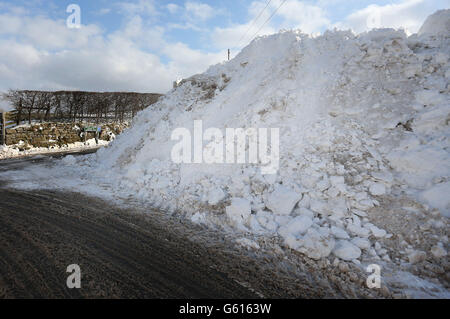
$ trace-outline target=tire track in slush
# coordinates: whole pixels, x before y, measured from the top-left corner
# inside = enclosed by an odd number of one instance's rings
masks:
[[[7,298],[77,298],[81,297],[92,298],[104,297],[121,298],[241,298],[253,298],[258,296],[206,263],[198,252],[203,250],[198,245],[148,222],[139,225],[130,223],[129,219],[122,218],[118,208],[105,206],[105,202],[97,203],[64,193],[52,192],[36,192],[0,189],[0,243],[0,297]],[[66,266],[73,263],[79,263],[82,274],[82,289],[68,289],[65,285],[67,277]]]
[[[157,265],[150,265],[146,264],[142,265],[133,261],[140,259],[144,260],[141,255],[135,256],[133,255],[141,253],[138,251],[129,252],[129,243],[122,240],[122,238],[118,238],[117,247],[111,247],[109,237],[104,237],[100,229],[97,228],[98,223],[90,223],[80,226],[80,222],[75,222],[71,219],[64,221],[64,224],[68,224],[75,233],[81,233],[84,229],[87,239],[91,241],[96,247],[101,248],[107,255],[120,261],[119,265],[123,264],[129,267],[129,273],[137,273],[145,271],[145,269],[155,272],[155,278],[159,278],[165,274],[160,270],[165,269],[165,265],[156,260],[152,261]],[[118,234],[125,234],[127,230],[114,224],[107,225]],[[55,225],[61,227],[64,225],[58,222],[60,220],[49,220]],[[190,290],[194,289],[194,287],[189,287],[189,282],[182,282],[183,286],[185,286]],[[170,279],[175,279],[171,273],[169,273],[164,275],[171,277]],[[141,237],[137,239],[139,243],[144,242]],[[50,214],[44,214],[48,217],[52,218],[54,216]],[[123,252],[123,256],[116,253],[118,251]],[[92,241],[94,233],[96,241]],[[159,281],[158,285],[163,285],[163,282]],[[144,251],[147,247],[142,247]],[[183,278],[178,278],[179,280]]]

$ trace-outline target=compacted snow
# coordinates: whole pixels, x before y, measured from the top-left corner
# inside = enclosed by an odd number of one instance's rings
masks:
[[[407,37],[403,30],[381,29],[356,35],[349,31],[328,31],[318,37],[311,37],[298,31],[286,31],[256,39],[231,61],[210,67],[206,72],[184,80],[156,104],[137,115],[130,129],[119,136],[111,145],[85,160],[78,169],[71,161],[62,162],[63,167],[85,175],[86,180],[108,183],[113,193],[129,196],[172,214],[180,214],[195,222],[246,235],[240,242],[250,247],[260,247],[250,239],[278,236],[286,246],[313,259],[329,258],[357,263],[376,260],[380,263],[414,264],[428,257],[433,258],[437,264],[447,261],[448,239],[447,235],[450,212],[450,93],[450,34],[449,30],[450,10],[442,10],[429,17],[419,33]],[[177,142],[170,139],[175,128],[186,128],[192,132],[195,120],[202,120],[204,129],[214,127],[223,131],[227,128],[279,128],[279,167],[276,174],[262,174],[260,165],[252,164],[176,164],[171,157],[171,150]],[[413,229],[428,225],[426,230],[416,234]]]

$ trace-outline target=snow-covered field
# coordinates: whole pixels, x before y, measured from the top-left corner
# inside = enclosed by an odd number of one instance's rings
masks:
[[[97,189],[99,195],[134,200],[221,230],[235,233],[239,243],[255,250],[267,238],[280,238],[286,247],[316,260],[327,259],[333,265],[351,263],[363,269],[370,264],[381,265],[387,287],[413,297],[436,296],[449,297],[448,222],[450,215],[450,10],[442,10],[429,17],[419,32],[408,37],[402,30],[382,29],[356,35],[348,31],[328,31],[315,38],[296,31],[287,31],[256,39],[231,61],[210,67],[205,73],[186,79],[156,104],[138,114],[132,125],[109,146],[77,163],[69,156],[49,170],[42,168],[40,174],[50,174],[53,185],[37,184],[15,177],[17,187],[56,187],[78,187],[80,191]],[[175,164],[170,157],[175,142],[170,139],[173,129],[182,127],[192,130],[194,120],[202,120],[204,128],[280,128],[280,162],[277,174],[262,175],[259,166],[251,164]]]

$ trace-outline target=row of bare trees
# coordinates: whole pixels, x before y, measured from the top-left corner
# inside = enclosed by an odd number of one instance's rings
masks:
[[[9,103],[14,109],[12,113],[17,126],[23,121],[27,121],[31,124],[34,121],[91,121],[97,123],[101,121],[123,121],[132,118],[139,111],[156,102],[161,95],[152,93],[116,92],[96,92],[74,91],[58,91],[54,92],[46,91],[22,90],[9,90],[8,92],[1,95],[1,98]]]

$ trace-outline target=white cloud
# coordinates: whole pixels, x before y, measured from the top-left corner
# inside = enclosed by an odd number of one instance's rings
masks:
[[[171,14],[173,14],[177,12],[180,8],[177,4],[169,3],[166,7]]]
[[[330,22],[326,16],[325,10],[317,6],[308,4],[298,0],[287,0],[280,8],[281,0],[275,0],[266,8],[255,23],[251,22],[260,14],[268,1],[256,1],[252,2],[248,9],[249,18],[247,23],[241,24],[237,24],[227,27],[216,27],[211,37],[212,41],[218,49],[241,47],[246,45],[254,38],[255,34],[258,36],[275,33],[281,29],[300,29],[304,32],[309,33],[316,33],[322,31],[330,26]],[[271,15],[278,7],[279,9],[268,23],[264,25]],[[243,40],[239,41],[243,36]]]
[[[159,12],[156,7],[154,0],[137,0],[139,1],[131,2],[121,2],[117,3],[117,5],[122,12],[130,16],[140,15],[143,16],[155,16],[159,14]]]
[[[0,35],[5,34],[11,33],[15,33],[19,31],[21,27],[21,19],[17,16],[13,16],[5,14],[1,14],[0,17]]]
[[[29,10],[26,8],[14,5],[10,3],[4,2],[0,2],[0,11],[7,12],[17,15],[24,15],[29,13]]]
[[[177,43],[167,45],[164,50],[164,54],[168,56],[172,60],[169,64],[172,70],[177,73],[177,78],[181,77],[185,77],[193,74],[205,71],[211,65],[216,64],[225,60],[226,56],[222,53],[208,53],[196,50],[191,49],[184,43],[179,42]]]
[[[283,29],[299,29],[303,32],[313,34],[321,33],[327,29],[331,29],[335,27],[339,29],[351,29],[358,33],[366,31],[375,26],[379,27],[402,28],[406,29],[407,33],[416,33],[427,16],[438,10],[446,7],[445,1],[439,0],[432,1],[420,0],[402,0],[386,5],[378,5],[372,4],[360,10],[353,10],[349,9],[358,6],[358,0],[329,0],[311,1],[287,0],[270,20],[257,34],[259,36],[273,33]],[[273,0],[257,21],[249,28],[253,20],[265,6],[268,1],[262,0],[252,1],[248,9],[248,20],[244,23],[231,25],[224,27],[215,27],[210,38],[216,49],[236,48],[240,49],[251,41],[256,33],[263,24],[280,5],[283,0]],[[332,22],[333,10],[339,10],[339,12],[352,12],[338,22]],[[238,40],[247,32],[242,41]]]
[[[179,29],[186,30],[190,29],[196,32],[209,32],[207,24],[211,19],[211,18],[226,14],[226,10],[221,8],[213,7],[207,4],[188,0],[181,6],[173,4],[168,4],[166,7],[170,13],[178,13],[178,22],[170,22],[165,26],[169,29]]]
[[[90,39],[100,35],[102,31],[96,25],[85,25],[79,29],[71,29],[67,28],[64,20],[52,20],[39,16],[35,17],[21,16],[21,17],[9,14],[2,14],[0,17],[0,36],[14,36],[29,44],[35,45],[40,48],[49,50],[67,48],[72,48],[87,44]]]
[[[207,4],[197,2],[187,1],[185,4],[185,9],[189,19],[194,21],[198,20],[203,21],[205,21],[211,18],[215,15],[215,9],[210,6]]]
[[[108,34],[95,25],[83,26],[79,29],[67,29],[64,20],[54,20],[43,17],[17,16],[10,13],[0,15],[0,92],[10,88],[55,90],[62,89],[74,89],[96,91],[119,91],[164,92],[171,88],[172,81],[179,77],[185,77],[204,71],[209,65],[220,61],[219,56],[213,53],[207,53],[189,48],[185,43],[168,43],[164,38],[164,28],[157,26],[149,26],[140,15],[129,16],[121,30]],[[169,61],[163,62],[160,56],[167,56]]]
[[[79,29],[67,29],[64,20],[56,20],[35,14],[19,7],[6,6],[0,2],[0,58],[0,92],[9,88],[32,89],[73,89],[99,91],[119,90],[123,91],[164,92],[171,88],[172,81],[179,77],[185,77],[204,71],[208,66],[225,60],[227,47],[235,56],[237,43],[244,33],[248,31],[241,43],[240,48],[249,43],[255,33],[282,1],[273,0],[265,12],[249,30],[252,21],[266,5],[266,0],[254,0],[248,7],[247,21],[216,27],[210,33],[212,18],[225,12],[206,4],[189,0],[183,5],[155,5],[155,0],[135,2],[120,2],[119,8],[124,15],[120,30],[108,33],[96,25],[84,25]],[[406,26],[412,32],[416,31],[428,15],[444,4],[438,0],[432,3],[424,0],[408,0],[384,6],[369,6],[348,15],[343,22],[331,25],[327,3],[336,3],[344,0],[325,0],[314,2],[288,0],[266,26],[260,31],[259,35],[274,33],[282,28],[298,28],[307,33],[319,32],[331,26],[351,28],[358,32],[365,30],[367,17],[373,12],[380,12],[383,25],[393,27]],[[168,31],[173,28],[188,28],[197,35],[205,37],[212,47],[209,51],[193,49],[183,41],[169,41]],[[163,25],[154,22],[165,17],[158,9],[176,12],[177,21],[169,20]]]
[[[217,27],[214,30],[211,37],[211,41],[217,49],[237,48],[241,48],[249,43],[252,38],[251,38],[257,30],[257,29],[254,25],[247,34],[243,38],[242,37],[250,26],[250,22],[245,24],[235,25],[228,27],[223,28]],[[258,33],[261,35],[275,33],[277,30],[269,25],[267,25]],[[240,42],[239,40],[242,38]]]
[[[289,0],[279,10],[277,13],[283,20],[279,27],[294,29],[299,29],[303,32],[308,33],[315,33],[320,32],[330,26],[330,21],[327,17],[325,10],[318,6],[307,4],[301,1],[295,0]]]
[[[152,92],[150,91],[163,92],[169,88],[175,73],[162,63],[158,56],[141,50],[131,42],[126,41],[118,37],[114,37],[110,39],[104,39],[93,45],[84,45],[72,50],[61,50],[51,53],[45,50],[39,49],[29,44],[22,44],[11,40],[0,42],[0,67],[2,74],[0,81],[0,89],[5,90],[9,88],[34,89],[77,89],[95,91],[114,91],[118,90]]]
[[[369,30],[374,27],[381,28],[381,27],[398,28],[404,28],[409,33],[416,33],[427,16],[434,12],[438,8],[434,8],[428,4],[431,4],[423,0],[405,0],[398,3],[390,4],[382,6],[372,4],[347,16],[344,21],[336,24],[336,27],[341,28],[349,28],[358,33]]]

